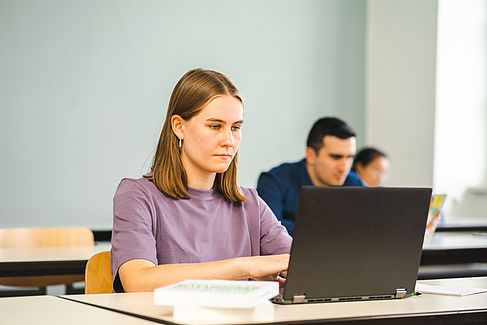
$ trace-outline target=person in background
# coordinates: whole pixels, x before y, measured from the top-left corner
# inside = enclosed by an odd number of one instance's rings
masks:
[[[237,159],[243,121],[243,100],[236,86],[223,74],[209,70],[196,69],[188,72],[179,80],[172,93],[150,173],[139,179],[122,179],[116,191],[113,202],[113,223],[111,261],[114,292],[147,291],[188,279],[249,279],[278,281],[283,284],[289,261],[289,255],[292,239],[254,189],[237,186]]]
[[[269,171],[261,173],[258,180],[257,190],[259,195],[269,206],[276,216],[286,228],[291,236],[293,235],[295,218],[298,202],[299,190],[303,186],[366,186],[354,172],[350,172],[356,148],[355,132],[342,120],[332,117],[325,117],[316,121],[309,132],[305,154],[305,158],[297,162],[291,163],[285,163],[273,168]]]
[[[360,177],[363,182],[369,186],[374,187],[382,185],[387,174],[389,167],[390,163],[388,158],[386,154],[379,150],[371,147],[366,147],[368,148],[364,148],[357,153],[354,159],[352,167],[352,171],[356,173]]]

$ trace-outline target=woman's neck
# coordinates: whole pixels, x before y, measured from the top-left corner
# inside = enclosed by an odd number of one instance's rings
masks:
[[[185,166],[186,173],[187,177],[187,186],[194,189],[201,190],[209,190],[213,188],[216,175],[217,174],[201,170],[197,168],[190,168],[193,166]],[[184,167],[184,162],[183,165]]]
[[[201,190],[209,190],[213,188],[216,175],[216,173],[207,171],[193,163],[183,154],[181,158],[182,164],[185,170],[187,178],[187,186],[194,189]]]
[[[210,175],[206,177],[195,177],[193,174],[192,176],[188,175],[188,179],[187,186],[194,189],[201,190],[209,190],[213,188],[214,182],[216,175],[217,174],[212,174],[210,177]]]

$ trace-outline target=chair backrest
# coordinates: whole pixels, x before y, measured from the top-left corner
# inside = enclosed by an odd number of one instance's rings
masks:
[[[86,266],[85,271],[85,294],[113,293],[113,279],[111,269],[111,265],[110,261],[111,253],[110,251],[105,251],[96,254],[89,259]]]
[[[8,228],[0,229],[0,248],[21,248],[38,247],[61,246],[92,246],[94,243],[94,238],[93,233],[90,229],[80,227],[76,228]]]

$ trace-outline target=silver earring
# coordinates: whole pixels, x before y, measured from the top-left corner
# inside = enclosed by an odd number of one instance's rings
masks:
[[[183,140],[179,139],[179,147],[180,151],[182,147],[182,141]]]

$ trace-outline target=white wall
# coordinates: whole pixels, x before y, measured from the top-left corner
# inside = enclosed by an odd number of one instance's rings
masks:
[[[2,0],[0,4],[0,199],[0,227],[21,226],[83,225],[95,228],[111,228],[113,192],[122,177],[139,177],[148,169],[163,120],[170,93],[178,79],[190,68],[201,67],[218,70],[232,78],[246,98],[244,137],[240,154],[240,179],[242,185],[254,186],[259,172],[283,161],[300,159],[303,154],[306,135],[313,121],[322,116],[335,115],[348,121],[357,132],[359,144],[363,143],[364,125],[364,85],[365,1],[349,0],[177,1],[43,0]]]
[[[435,100],[435,76],[437,13],[437,0],[368,0],[366,20],[367,24],[366,77],[366,143],[383,149],[391,156],[391,169],[387,184],[399,186],[433,186],[433,159]]]
[[[487,218],[487,150],[487,0],[439,0],[438,35],[437,86],[436,93],[437,103],[435,131],[435,147],[434,184],[438,191],[448,193],[447,208],[451,215],[471,218],[478,217]]]

